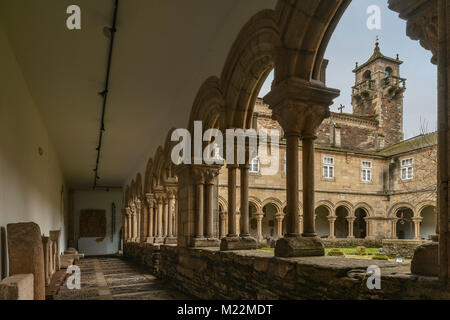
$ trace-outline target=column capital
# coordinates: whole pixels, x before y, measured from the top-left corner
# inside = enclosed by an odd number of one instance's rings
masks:
[[[153,194],[149,193],[148,193],[145,195],[147,203],[150,207],[153,207],[154,205],[155,198]]]
[[[257,220],[262,220],[264,216],[264,214],[262,213],[255,213],[254,216]]]
[[[340,91],[335,89],[328,88],[320,82],[307,81],[299,78],[290,77],[275,86],[263,99],[267,102],[272,110],[272,118],[278,121],[287,135],[295,135],[306,138],[314,138],[317,129],[323,120],[330,116],[329,106],[333,103],[333,99],[339,96]]]
[[[336,216],[327,216],[328,221],[331,222],[335,222],[337,218]]]

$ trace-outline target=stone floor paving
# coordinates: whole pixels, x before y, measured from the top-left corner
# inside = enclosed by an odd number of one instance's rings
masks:
[[[116,257],[101,257],[99,258],[89,258],[81,259],[78,265],[81,271],[81,289],[77,290],[69,290],[65,283],[55,298],[57,300],[176,300],[189,299],[189,297],[173,288],[169,284],[158,279],[147,270]]]

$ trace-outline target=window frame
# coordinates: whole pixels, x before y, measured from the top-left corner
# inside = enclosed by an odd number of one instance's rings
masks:
[[[405,158],[400,160],[400,177],[402,181],[414,180],[414,158],[412,157],[408,157],[410,158]],[[403,174],[405,171],[405,176],[403,176]],[[409,161],[410,159],[410,162],[406,162]]]
[[[253,158],[252,158],[250,162],[249,173],[256,174],[258,174],[260,171],[260,160],[258,156],[257,156]],[[255,164],[257,167],[256,172],[254,169]],[[255,159],[256,160],[256,164],[255,163]]]
[[[322,177],[323,179],[332,180],[335,178],[335,166],[334,157],[324,156],[322,158]],[[328,162],[326,160],[332,160]]]
[[[368,160],[362,160],[361,163],[361,182],[367,183],[372,182],[372,171],[373,165],[372,161]],[[369,166],[365,166],[365,164],[369,164]]]

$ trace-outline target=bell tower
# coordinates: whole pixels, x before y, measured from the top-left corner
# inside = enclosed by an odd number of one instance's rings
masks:
[[[361,117],[370,118],[378,122],[377,137],[377,149],[381,149],[388,146],[395,144],[403,140],[403,94],[406,89],[406,79],[400,77],[400,66],[403,62],[399,60],[398,56],[394,59],[383,55],[380,50],[378,38],[377,36],[374,52],[367,62],[359,66],[358,63],[353,71],[355,74],[355,84],[352,88],[352,98],[353,114]]]

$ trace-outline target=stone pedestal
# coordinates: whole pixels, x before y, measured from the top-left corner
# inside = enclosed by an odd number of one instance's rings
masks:
[[[322,242],[319,237],[305,237],[298,235],[294,236],[286,236],[278,240],[275,247],[275,257],[290,257],[323,256],[325,255],[325,251],[324,246]]]
[[[177,244],[177,238],[172,236],[173,237],[168,237],[164,238],[164,244]]]
[[[42,236],[42,241],[44,257],[44,269],[45,281],[45,285],[48,286],[50,282],[52,274],[52,242],[50,238],[48,237]]]
[[[221,239],[220,246],[220,250],[222,251],[233,250],[252,250],[257,249],[257,240],[252,237],[225,237]]]
[[[61,230],[53,230],[55,231],[50,231],[50,237],[54,243],[55,247],[54,253],[55,259],[55,271],[56,271],[60,270],[61,262],[60,257],[61,253],[60,244],[60,240]]]
[[[218,239],[213,239],[215,238],[210,239],[206,238],[192,238],[191,243],[191,247],[218,247],[220,242],[219,241]]]
[[[24,223],[8,224],[7,227],[8,249],[9,261],[9,275],[12,276],[18,274],[33,274],[34,280],[34,300],[45,300],[45,294],[44,260],[40,227],[36,224],[31,222],[29,223]]]

